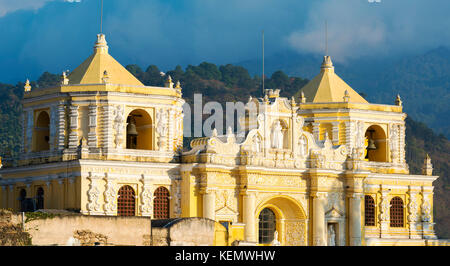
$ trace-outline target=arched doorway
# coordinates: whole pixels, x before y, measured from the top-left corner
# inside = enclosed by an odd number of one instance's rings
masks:
[[[127,118],[127,130],[126,145],[127,149],[153,150],[153,139],[152,120],[150,116],[146,111],[139,109],[131,111]]]
[[[365,158],[367,161],[384,162],[388,161],[387,151],[387,147],[386,134],[382,127],[376,125],[372,125],[367,129],[365,134],[366,140],[366,154]]]
[[[135,203],[136,199],[134,190],[131,186],[125,185],[120,188],[118,192],[118,198],[117,202],[118,206],[118,216],[135,216]]]
[[[154,195],[154,203],[153,201],[154,207],[154,219],[168,219],[170,215],[169,210],[169,202],[170,204],[169,197],[169,192],[167,188],[163,187],[159,187],[155,190]]]
[[[45,111],[41,111],[38,115],[37,117],[35,126],[34,131],[34,151],[36,152],[49,150],[50,148],[50,143],[49,145],[50,137],[50,118],[47,112]]]
[[[274,240],[274,236],[276,228],[276,218],[275,214],[272,210],[268,208],[264,208],[260,213],[259,218],[258,242],[261,244],[270,244]]]
[[[257,223],[258,227],[256,233],[263,236],[266,235],[270,238],[260,239],[265,242],[270,240],[274,242],[275,230],[278,235],[277,241],[279,241],[281,245],[292,246],[302,246],[307,245],[306,223],[306,215],[302,206],[298,201],[288,196],[275,196],[263,201],[256,209],[256,218],[258,219]],[[262,245],[276,244],[271,242],[269,243],[259,243]],[[274,218],[274,222],[270,222],[273,216]],[[260,224],[260,220],[261,218],[264,222]]]
[[[41,187],[40,186],[37,190],[36,197],[36,208],[39,209],[44,209],[44,189]]]

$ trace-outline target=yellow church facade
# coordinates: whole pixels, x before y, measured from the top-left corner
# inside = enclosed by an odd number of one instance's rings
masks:
[[[436,241],[433,218],[433,183],[438,177],[432,175],[432,166],[429,158],[425,159],[422,175],[410,175],[405,158],[405,115],[399,96],[394,105],[370,104],[336,75],[330,57],[325,56],[319,74],[291,99],[279,97],[279,90],[266,90],[264,98],[250,98],[245,107],[256,114],[239,119],[244,132],[227,131],[227,135],[218,135],[216,130],[210,137],[193,139],[189,151],[183,151],[183,107],[182,88],[168,79],[165,87],[146,87],[110,56],[104,34],[99,34],[94,49],[94,53],[69,75],[63,74],[60,85],[52,88],[31,88],[27,82],[23,104],[23,151],[20,159],[14,163],[6,161],[0,171],[0,207],[18,211],[26,209],[30,202],[37,209],[75,209],[86,215],[128,215],[145,216],[157,219],[188,217],[205,217],[216,221],[216,245],[286,245],[292,246],[315,245],[429,245]]]

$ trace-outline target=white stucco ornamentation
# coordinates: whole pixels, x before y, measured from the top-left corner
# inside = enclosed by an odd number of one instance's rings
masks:
[[[104,210],[106,215],[116,215],[117,213],[117,207],[116,203],[117,191],[115,187],[115,184],[112,178],[107,176],[105,179],[106,183],[106,185],[104,195],[105,199]]]
[[[91,181],[89,186],[89,190],[87,191],[88,199],[87,209],[89,213],[94,214],[98,214],[101,210],[101,206],[99,202],[99,198],[101,193],[98,187],[98,180],[102,178],[98,176],[93,176],[91,175],[87,178]]]
[[[113,115],[114,119],[113,128],[115,130],[115,134],[114,143],[117,149],[118,148],[123,148],[124,130],[124,110],[122,105],[118,105],[113,111]]]

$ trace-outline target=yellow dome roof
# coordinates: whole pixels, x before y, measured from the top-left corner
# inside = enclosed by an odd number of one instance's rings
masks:
[[[68,76],[69,84],[98,84],[105,83],[138,86],[145,86],[109,54],[106,40],[104,34],[97,34],[97,41],[94,47],[94,53],[79,66]]]
[[[344,81],[337,75],[335,74],[333,65],[330,56],[324,56],[324,60],[321,67],[321,72],[308,83],[298,92],[296,93],[295,97],[297,97],[303,92],[306,98],[306,102],[320,103],[331,102],[344,102],[344,97],[347,91],[348,102],[361,103],[369,103],[355,91]]]

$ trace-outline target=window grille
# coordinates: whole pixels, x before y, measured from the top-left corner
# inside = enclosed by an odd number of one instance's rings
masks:
[[[268,244],[272,242],[274,238],[274,233],[276,229],[276,220],[275,215],[273,211],[267,208],[266,208],[261,211],[261,212],[259,216],[259,243],[266,244]]]
[[[373,197],[369,195],[365,195],[365,226],[375,226],[375,203]]]
[[[120,188],[118,194],[118,215],[121,216],[135,216],[135,194],[134,190],[131,186],[125,185]]]
[[[155,190],[154,195],[154,219],[168,219],[169,217],[169,191],[164,187],[160,187]]]
[[[394,197],[390,202],[391,207],[390,208],[390,226],[393,227],[403,227],[404,225],[404,219],[403,202],[401,198],[399,197]]]

